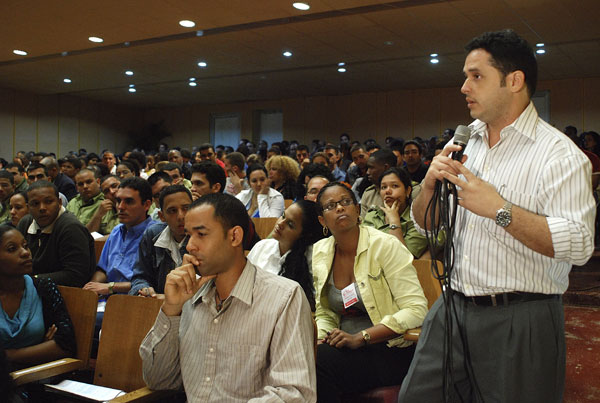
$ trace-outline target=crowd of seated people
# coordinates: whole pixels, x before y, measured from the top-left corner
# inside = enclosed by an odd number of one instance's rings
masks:
[[[409,140],[387,138],[383,147],[371,139],[361,143],[342,133],[338,145],[316,140],[307,145],[284,141],[270,145],[242,140],[237,149],[207,144],[188,150],[161,145],[158,152],[128,151],[120,155],[108,149],[96,154],[80,150],[58,160],[54,154],[20,152],[0,170],[0,260],[2,316],[0,336],[10,366],[17,367],[71,354],[75,349],[71,326],[55,284],[91,289],[104,298],[116,293],[182,301],[179,288],[193,286],[187,291],[213,297],[217,315],[233,305],[230,296],[244,299],[242,290],[220,284],[221,269],[201,275],[215,279],[196,287],[203,265],[209,266],[210,253],[189,242],[190,236],[207,239],[213,235],[200,233],[206,225],[190,226],[187,218],[191,209],[201,224],[203,199],[242,205],[246,213],[244,225],[232,223],[214,213],[228,237],[236,257],[240,247],[249,255],[239,270],[248,270],[247,265],[267,274],[266,281],[290,294],[287,304],[296,304],[292,315],[311,310],[317,325],[318,341],[316,361],[299,393],[310,401],[314,398],[303,388],[311,384],[321,401],[339,401],[341,395],[360,393],[379,386],[400,385],[411,361],[415,346],[400,337],[407,329],[420,326],[427,311],[427,303],[411,263],[412,259],[427,257],[427,239],[416,231],[409,210],[431,161],[454,135],[449,128],[438,138]],[[571,125],[564,130],[591,158],[595,172],[600,173],[600,137],[594,131],[578,135]],[[278,218],[268,239],[258,239],[252,219]],[[97,263],[92,235],[108,237]],[[293,281],[301,291],[300,298],[286,280],[269,279],[270,274]],[[187,274],[190,266],[193,273],[169,280],[170,273],[181,270]],[[289,317],[286,326],[305,326],[304,322]],[[168,315],[157,322],[180,326]],[[384,372],[372,369],[382,365],[389,369]],[[28,316],[17,324],[18,314]],[[20,307],[16,295],[24,295]],[[151,377],[154,386],[164,384]],[[215,286],[215,293],[203,288]],[[159,341],[145,340],[150,346]],[[348,304],[347,295],[356,300]],[[600,175],[593,177],[597,186]]]

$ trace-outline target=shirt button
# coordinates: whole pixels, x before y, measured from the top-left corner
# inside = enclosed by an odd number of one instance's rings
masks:
[[[213,353],[211,352],[214,352],[214,348],[211,348],[210,347],[209,352]]]
[[[467,261],[469,260],[469,256],[465,255],[464,256],[464,260]]]
[[[470,229],[474,229],[474,224],[469,224],[468,227]]]
[[[210,382],[210,377],[206,377],[205,380],[206,382]]]
[[[164,330],[165,329],[168,329],[168,325],[164,324],[166,325],[163,325]]]
[[[484,167],[484,171],[489,171],[490,168],[489,165],[485,165]]]
[[[217,324],[218,323],[218,319],[216,317],[213,321],[213,323]]]

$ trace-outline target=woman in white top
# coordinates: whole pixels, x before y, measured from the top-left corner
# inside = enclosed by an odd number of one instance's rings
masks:
[[[303,289],[314,312],[315,306],[312,272],[311,268],[312,252],[312,245],[324,237],[318,218],[316,203],[306,200],[299,200],[288,207],[281,218],[277,222],[272,233],[272,238],[259,241],[252,249],[248,256],[250,262],[261,269],[289,278],[299,283]]]
[[[235,196],[245,205],[250,217],[280,217],[284,210],[284,199],[282,194],[270,187],[270,182],[267,177],[267,172],[263,165],[256,164],[250,166],[247,171],[250,189],[242,191]]]

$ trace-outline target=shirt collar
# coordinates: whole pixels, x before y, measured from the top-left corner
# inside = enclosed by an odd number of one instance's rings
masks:
[[[230,296],[239,300],[248,306],[252,306],[254,283],[255,285],[256,270],[255,266],[248,260],[246,260],[246,264],[236,284],[230,294]],[[192,299],[192,306],[202,302],[202,298],[207,295],[210,290],[214,287],[214,279],[212,279],[202,286],[197,292]]]
[[[151,217],[147,216],[145,220],[138,224],[128,229],[127,229],[126,225],[122,225],[121,230],[123,237],[127,232],[131,232],[133,236],[135,236],[144,231],[148,225],[150,221],[152,221]]]
[[[59,210],[59,212],[56,219],[49,225],[43,228],[39,226],[35,219],[32,222],[29,227],[27,231],[27,233],[31,234],[35,234],[41,229],[41,233],[48,234],[52,233],[53,228],[55,224],[58,219],[66,210],[62,205]]]
[[[155,242],[154,241],[154,246],[168,250],[171,254],[173,261],[175,261],[178,266],[181,264],[181,255],[180,250],[184,241],[185,241],[185,236],[182,241],[178,243],[173,236],[171,231],[168,225],[161,231],[159,236]]]
[[[100,192],[95,196],[91,198],[91,199],[86,202],[84,202],[83,198],[79,194],[78,197],[80,198],[82,206],[89,206],[93,205],[99,201],[100,200],[104,200],[104,194],[101,192]]]
[[[528,105],[515,121],[501,130],[501,135],[516,132],[534,141],[536,137],[536,127],[538,119],[538,114],[531,100]],[[483,137],[487,129],[487,124],[478,119],[467,126],[472,130],[471,134],[471,138],[477,135]]]

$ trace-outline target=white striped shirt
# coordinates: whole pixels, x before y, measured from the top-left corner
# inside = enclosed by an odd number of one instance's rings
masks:
[[[563,294],[568,286],[568,275],[572,264],[582,265],[589,259],[593,251],[595,207],[591,186],[591,165],[589,160],[568,137],[539,118],[534,106],[531,102],[520,116],[510,125],[502,129],[499,142],[490,149],[486,123],[476,120],[470,126],[472,134],[465,150],[468,158],[464,165],[476,176],[492,184],[504,199],[526,210],[546,217],[552,239],[554,258],[547,257],[528,248],[491,219],[478,216],[459,206],[457,216],[455,239],[455,266],[452,280],[453,288],[469,296],[484,295],[515,291],[551,294]]]
[[[144,379],[151,389],[178,389],[183,385],[189,402],[256,402],[261,401],[316,402],[316,381],[313,328],[310,309],[301,287],[295,282],[256,268],[248,261],[243,272],[220,312],[216,310],[214,282],[210,281],[198,291],[194,297],[185,303],[181,317],[167,317],[161,310],[154,325],[142,343],[140,353],[142,358]]]

